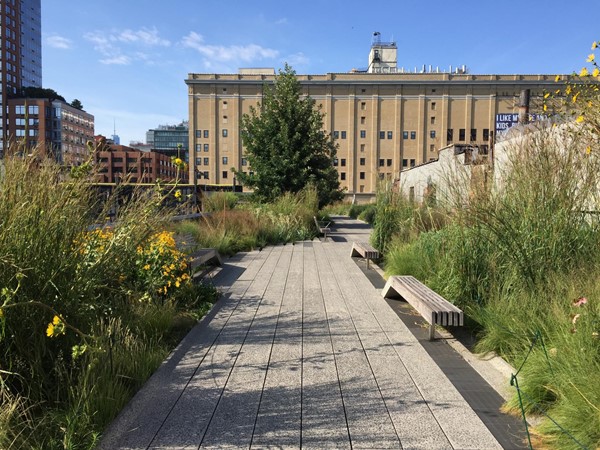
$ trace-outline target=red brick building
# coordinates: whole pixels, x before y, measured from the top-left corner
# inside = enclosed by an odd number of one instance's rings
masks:
[[[164,182],[178,181],[183,184],[188,184],[188,170],[177,170],[170,157],[156,152],[144,152],[122,145],[106,144],[102,137],[96,137],[98,149],[95,155],[95,160],[99,167],[99,183],[117,183],[121,182],[138,183],[154,183],[159,179]]]

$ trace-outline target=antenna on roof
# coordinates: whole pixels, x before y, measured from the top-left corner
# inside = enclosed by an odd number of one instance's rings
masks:
[[[380,44],[381,40],[381,33],[376,31],[376,32],[373,33],[372,43],[373,45],[377,45]]]

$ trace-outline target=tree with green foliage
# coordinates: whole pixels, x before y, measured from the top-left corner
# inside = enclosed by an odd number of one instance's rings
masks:
[[[79,110],[83,110],[83,106],[80,100],[76,99],[74,99],[70,104],[70,106]]]
[[[64,97],[59,94],[54,90],[49,88],[43,88],[30,86],[22,87],[20,94],[15,97],[41,98],[46,98],[52,100],[58,100],[65,101]]]
[[[257,108],[251,107],[249,114],[244,114],[242,120],[241,137],[246,150],[246,156],[252,172],[248,173],[236,172],[239,181],[244,185],[254,190],[255,195],[261,200],[270,201],[288,192],[297,193],[311,184],[317,189],[320,207],[342,198],[337,172],[333,166],[333,162],[336,156],[336,145],[331,136],[323,131],[323,113],[317,108],[313,99],[302,94],[300,84],[293,69],[286,64],[284,69],[280,70],[273,86],[266,88],[262,103]]]

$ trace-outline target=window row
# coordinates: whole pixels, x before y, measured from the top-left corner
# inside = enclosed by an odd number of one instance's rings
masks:
[[[204,138],[209,138],[209,130],[195,130],[195,136],[197,139]],[[228,129],[222,129],[222,137],[227,137],[228,135]],[[226,118],[226,116],[223,117]]]
[[[466,139],[466,129],[459,129],[458,141],[463,143]],[[454,142],[454,129],[447,129],[447,142],[449,143]],[[482,140],[486,142],[490,139],[490,129],[482,129]],[[470,141],[477,141],[477,129],[470,129]]]

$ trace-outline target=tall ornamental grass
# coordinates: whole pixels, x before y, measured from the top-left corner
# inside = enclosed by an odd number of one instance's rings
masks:
[[[90,183],[94,175],[82,169],[70,174],[39,154],[18,157],[9,154],[2,160],[0,168],[0,448],[93,448],[103,429],[164,358],[174,343],[171,339],[185,314],[197,319],[195,311],[205,311],[205,302],[214,301],[214,294],[200,292],[190,282],[184,255],[176,250],[172,236],[162,230],[171,212],[164,207],[165,197],[157,192],[134,191],[127,201],[121,198],[118,221],[108,227],[104,225],[107,209]]]

